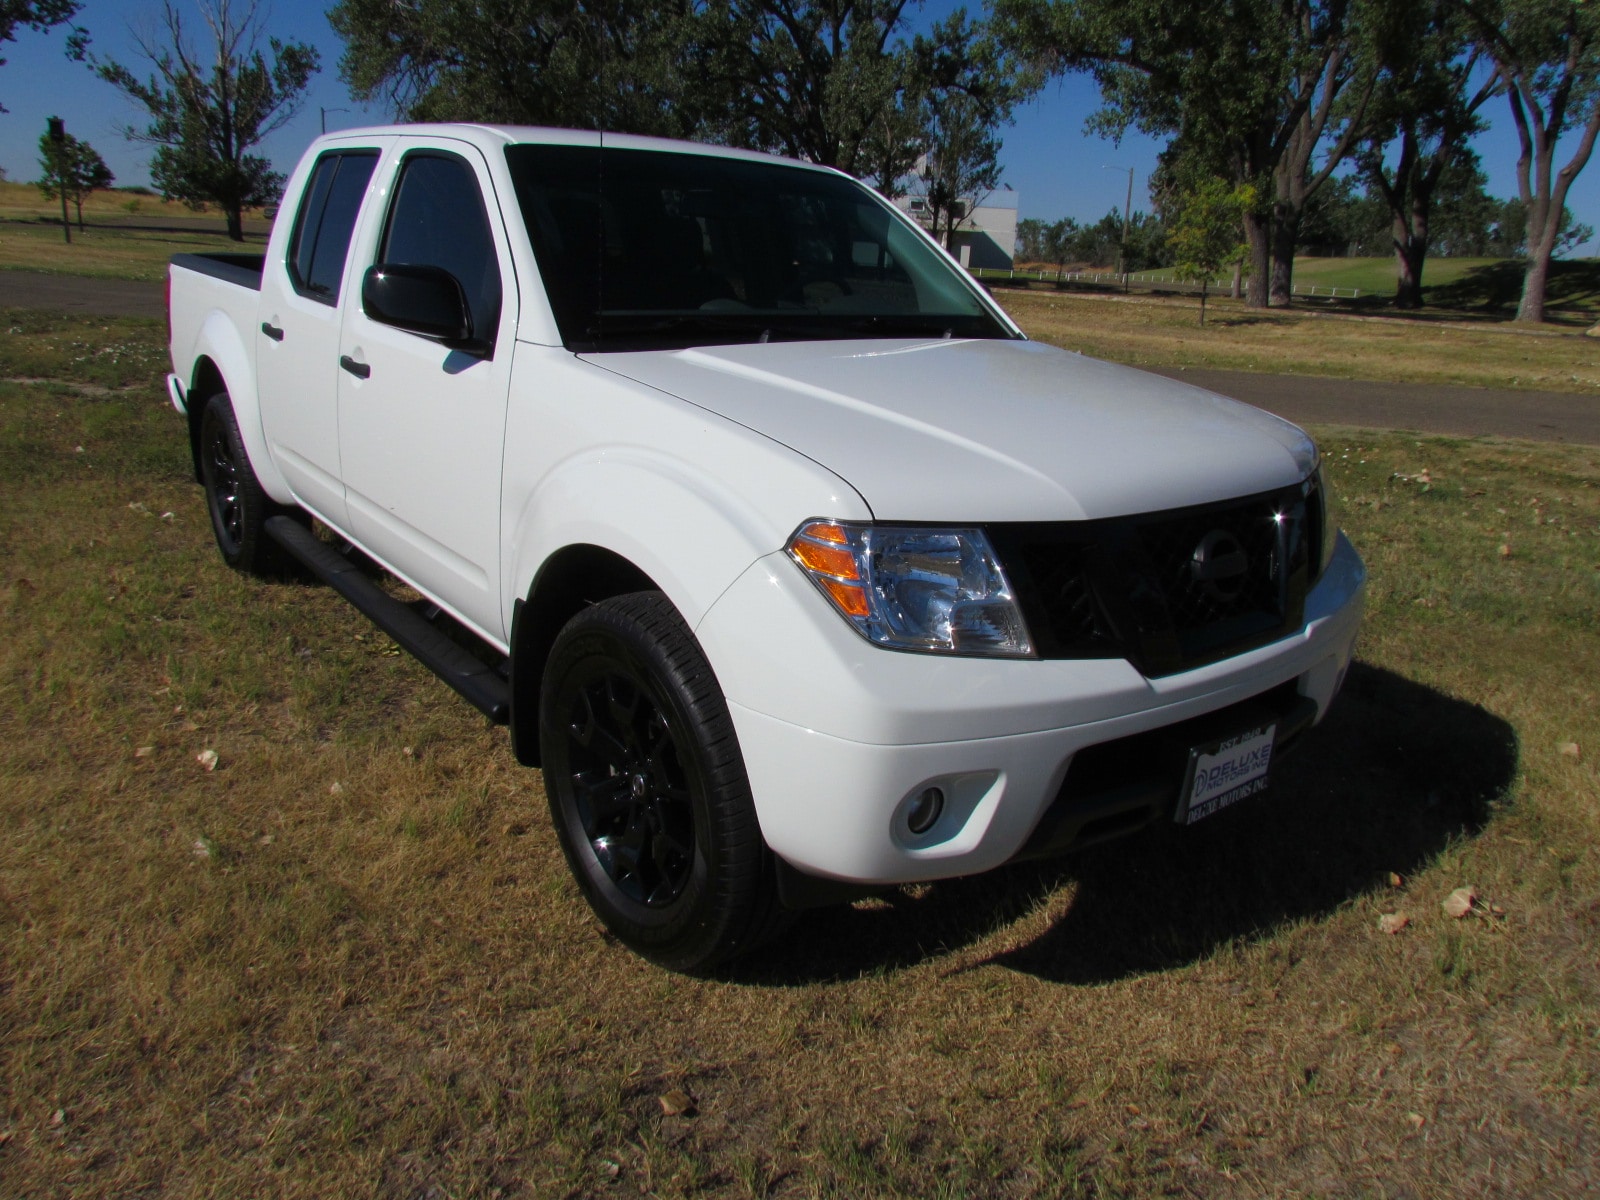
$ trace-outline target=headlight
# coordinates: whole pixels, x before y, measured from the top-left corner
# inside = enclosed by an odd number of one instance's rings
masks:
[[[1004,573],[983,531],[973,528],[918,528],[812,521],[805,524],[788,540],[787,551],[840,613],[870,642],[898,649],[986,656],[1034,657],[1028,633]]]
[[[1325,477],[1324,469],[1319,459],[1318,464],[1306,485],[1309,515],[1314,523],[1318,561],[1313,579],[1319,579],[1327,569],[1333,557],[1338,530],[1338,526],[1333,511],[1333,499]]]

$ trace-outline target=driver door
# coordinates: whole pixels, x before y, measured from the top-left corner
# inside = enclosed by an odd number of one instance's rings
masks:
[[[382,226],[368,265],[396,263],[439,266],[457,276],[467,298],[477,347],[459,350],[368,318],[359,302],[347,305],[341,340],[338,397],[341,451],[349,521],[358,539],[397,573],[491,639],[504,644],[506,633],[499,590],[502,453],[516,314],[516,288],[504,232],[485,164],[477,150],[463,143],[430,144],[404,149],[397,163]],[[359,289],[364,270],[351,280]]]

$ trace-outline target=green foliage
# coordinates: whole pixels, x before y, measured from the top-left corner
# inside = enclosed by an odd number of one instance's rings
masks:
[[[941,212],[947,233],[957,228],[962,215],[999,185],[1002,170],[998,158],[1002,143],[994,131],[1009,120],[1013,106],[1033,88],[1035,80],[1011,59],[984,26],[969,24],[962,9],[934,27],[930,35],[916,37],[912,49],[915,66],[907,96],[923,113],[921,138],[925,152],[921,187],[933,217],[933,231],[938,237]]]
[[[269,39],[271,63],[258,47],[261,35],[256,4],[251,0],[240,14],[225,0],[200,7],[213,39],[209,59],[188,44],[180,15],[169,0],[164,7],[165,46],[139,37],[139,49],[154,71],[143,81],[129,68],[112,60],[95,60],[96,73],[146,110],[150,123],[142,130],[126,129],[128,138],[157,145],[151,165],[152,180],[164,196],[198,208],[213,202],[226,213],[230,239],[241,241],[243,208],[271,203],[281,194],[283,179],[265,158],[247,152],[289,120],[298,109],[319,62],[318,51],[303,42]]]
[[[41,176],[38,185],[45,199],[52,200],[64,195],[75,207],[79,227],[83,229],[82,202],[92,191],[109,188],[114,182],[114,175],[99,154],[87,143],[67,134],[60,142],[53,140],[47,132],[39,138]]]
[[[921,0],[677,0],[666,5],[629,0],[576,7],[553,0],[423,0],[400,6],[385,0],[339,0],[328,17],[345,42],[340,74],[360,100],[382,99],[406,118],[417,120],[490,120],[695,138],[803,158],[873,179],[886,195],[904,194],[906,178],[925,154],[940,162],[939,176],[965,195],[997,177],[995,126],[1004,123],[1027,84],[980,23],[959,12],[913,38],[908,17]]]
[[[1170,0],[996,0],[999,31],[1013,49],[1044,72],[1088,71],[1099,82],[1104,107],[1090,119],[1089,128],[1116,139],[1133,127],[1151,135],[1174,137],[1171,168],[1181,159],[1185,176],[1216,176],[1257,186],[1258,208],[1246,216],[1255,270],[1250,302],[1266,305],[1265,272],[1271,250],[1288,280],[1282,245],[1273,237],[1275,220],[1292,231],[1307,197],[1326,177],[1330,164],[1310,176],[1310,154],[1331,111],[1331,100],[1352,76],[1344,42],[1349,5],[1345,0],[1246,0],[1221,6]],[[1292,235],[1286,253],[1292,264]]]
[[[642,0],[615,0],[581,7],[555,0],[423,0],[403,5],[384,0],[341,0],[328,11],[329,22],[346,44],[338,67],[353,96],[361,101],[383,100],[398,114],[413,120],[465,120],[542,124],[681,137],[693,131],[703,117],[691,94],[695,80],[714,89],[702,57],[693,52],[695,5],[688,0],[658,4]]]
[[[1257,203],[1255,189],[1249,184],[1231,184],[1214,177],[1200,182],[1176,199],[1167,241],[1174,257],[1175,272],[1180,279],[1202,282],[1200,324],[1204,324],[1207,296],[1211,279],[1223,270],[1245,262],[1250,248],[1241,238],[1244,217]]]
[[[1175,204],[1167,241],[1173,255],[1175,272],[1179,278],[1194,281],[1209,280],[1224,269],[1243,262],[1249,249],[1241,238],[1242,218],[1257,202],[1254,188],[1247,184],[1231,185],[1222,179],[1212,178],[1198,184]]]
[[[1082,225],[1070,217],[1052,223],[1030,218],[1019,223],[1017,253],[1022,262],[1052,262],[1061,267],[1072,264],[1096,268],[1112,267],[1118,262],[1124,232],[1121,210],[1114,208],[1093,224]],[[1127,269],[1133,272],[1172,265],[1166,221],[1160,216],[1134,211],[1127,228]]]

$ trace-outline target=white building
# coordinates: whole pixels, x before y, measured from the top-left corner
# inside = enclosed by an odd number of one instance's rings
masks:
[[[984,196],[964,198],[965,214],[959,219],[949,245],[952,254],[966,267],[1009,269],[1013,264],[1018,215],[1018,193],[1008,185],[1003,186]],[[893,201],[900,209],[931,231],[932,214],[923,195],[911,194]]]

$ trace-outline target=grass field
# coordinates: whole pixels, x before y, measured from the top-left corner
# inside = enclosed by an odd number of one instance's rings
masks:
[[[1365,294],[1392,296],[1397,283],[1397,268],[1393,255],[1384,257],[1344,258],[1297,257],[1294,266],[1294,281],[1298,284],[1314,284],[1359,289]],[[1432,258],[1425,263],[1424,280],[1430,287],[1456,283],[1473,272],[1496,266],[1505,260],[1482,258]]]
[[[246,581],[219,564],[176,417],[163,402],[158,325],[11,312],[0,321],[0,879],[0,1194],[35,1197],[661,1197],[1580,1196],[1600,1191],[1600,782],[1600,449],[1320,431],[1344,522],[1372,568],[1369,617],[1358,662],[1334,715],[1263,800],[1186,831],[1166,830],[1078,856],[812,914],[778,944],[709,982],[660,973],[608,941],[575,894],[549,826],[538,774],[514,767],[504,739],[325,588]],[[1479,894],[1470,916],[1449,918],[1440,904],[1466,884]],[[1409,919],[1398,934],[1379,932],[1386,913]]]
[[[1527,330],[1508,324],[1419,322],[1302,308],[1266,311],[1213,305],[1205,327],[1198,324],[1198,299],[1091,294],[1006,288],[994,290],[995,297],[1030,336],[1093,355],[1147,367],[1192,366],[1374,380],[1517,388],[1594,394],[1600,390],[1600,339],[1554,329]]]
[[[172,253],[237,249],[226,240],[224,219],[216,212],[195,212],[186,206],[154,197],[112,191],[92,193],[84,205],[85,230],[78,230],[73,209],[72,243],[65,243],[60,225],[59,201],[45,201],[34,184],[0,182],[0,267],[96,277],[156,281],[163,279]],[[261,247],[271,224],[251,215],[245,222],[247,246]]]

